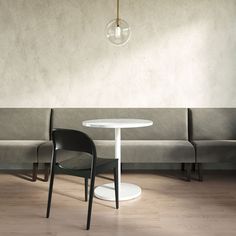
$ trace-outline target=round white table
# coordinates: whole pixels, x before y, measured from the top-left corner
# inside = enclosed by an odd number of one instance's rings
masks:
[[[141,193],[141,189],[139,186],[129,183],[121,183],[121,128],[132,128],[145,127],[153,125],[153,122],[149,120],[137,119],[97,119],[93,120],[87,120],[82,122],[83,126],[97,128],[115,128],[115,158],[118,159],[118,174],[119,196],[119,200],[121,201],[133,199],[138,197]],[[109,201],[115,201],[114,184],[110,183],[99,186],[95,189],[95,196],[98,198]]]

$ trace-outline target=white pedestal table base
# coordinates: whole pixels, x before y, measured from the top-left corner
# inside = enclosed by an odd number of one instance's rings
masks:
[[[136,198],[141,195],[141,188],[137,185],[126,183],[121,183],[121,128],[134,128],[152,126],[153,122],[149,120],[137,119],[97,119],[93,120],[83,121],[83,126],[89,127],[100,128],[115,128],[115,157],[118,161],[118,176],[119,196],[119,201],[130,200]],[[95,189],[95,196],[98,198],[109,201],[115,201],[115,196],[114,183],[111,183],[100,186]]]
[[[141,195],[141,188],[138,186],[134,184],[126,183],[121,183],[119,187],[119,201],[121,201],[130,200],[136,198]],[[103,200],[110,201],[115,201],[115,194],[114,183],[108,183],[110,184],[106,184],[96,187],[94,192],[96,197]]]

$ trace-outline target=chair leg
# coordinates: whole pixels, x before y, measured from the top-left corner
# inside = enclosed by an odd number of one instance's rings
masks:
[[[91,219],[92,207],[94,192],[95,177],[95,173],[93,170],[92,174],[90,186],[89,199],[88,209],[87,222],[87,230],[91,229],[90,228]]]
[[[181,163],[181,171],[185,171],[185,163]]]
[[[202,163],[197,163],[198,179],[199,181],[203,181],[202,167]]]
[[[38,167],[38,163],[33,163],[33,167],[32,176],[32,181],[34,181],[34,183],[37,179]]]
[[[190,163],[186,163],[186,179],[187,181],[191,181],[191,174],[192,164]]]
[[[118,167],[114,168],[114,179],[115,193],[116,207],[117,210],[119,207],[119,192],[118,177],[118,168],[116,168]]]
[[[49,177],[50,171],[50,163],[45,163],[44,177],[44,181],[47,182]]]
[[[47,212],[46,217],[49,218],[50,214],[51,203],[52,195],[53,188],[54,178],[54,166],[51,171],[51,175],[50,179],[49,190],[48,197]]]
[[[85,183],[85,200],[87,203],[88,197],[88,178],[86,178],[84,179]]]

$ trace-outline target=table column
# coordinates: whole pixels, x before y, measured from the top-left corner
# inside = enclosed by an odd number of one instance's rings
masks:
[[[138,186],[134,184],[126,183],[122,183],[121,180],[121,128],[115,128],[115,158],[118,159],[118,175],[119,195],[119,199],[120,201],[129,200],[136,198],[141,195],[141,188]],[[114,183],[108,183],[110,184],[105,184],[101,186],[98,186],[95,190],[95,196],[101,199],[109,201],[115,201]]]

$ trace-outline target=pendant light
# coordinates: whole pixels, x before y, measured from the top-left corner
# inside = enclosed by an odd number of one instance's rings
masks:
[[[121,46],[127,43],[130,37],[130,28],[127,22],[119,18],[119,0],[117,0],[117,15],[116,19],[113,20],[108,23],[106,27],[106,36],[111,43],[118,46]]]

